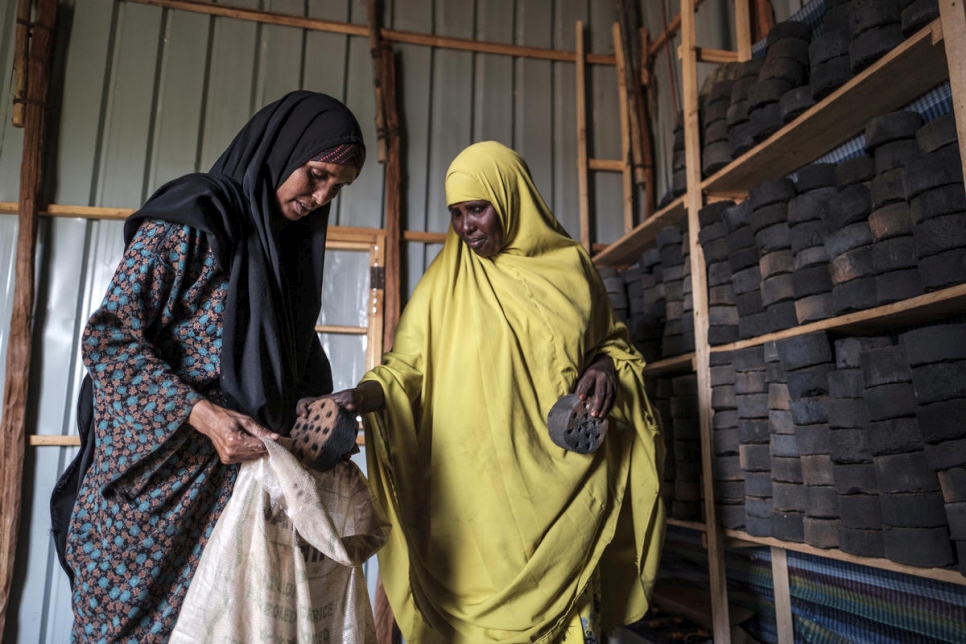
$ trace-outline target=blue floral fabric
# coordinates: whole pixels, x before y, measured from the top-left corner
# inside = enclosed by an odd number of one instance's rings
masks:
[[[219,359],[227,279],[215,262],[204,234],[190,227],[150,219],[143,223],[128,247],[99,309],[91,317],[83,335],[82,356],[94,383],[94,422],[95,458],[79,492],[68,534],[67,559],[75,574],[73,642],[166,642],[208,537],[231,493],[238,467],[222,465],[210,440],[185,423],[194,404],[204,398],[221,403]]]

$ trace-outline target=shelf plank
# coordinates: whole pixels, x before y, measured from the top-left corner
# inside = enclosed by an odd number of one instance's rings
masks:
[[[911,325],[935,320],[966,311],[966,283],[918,296],[907,300],[811,323],[725,345],[711,346],[712,351],[730,351],[758,345],[773,341],[824,330],[846,331],[856,333],[865,333]]]
[[[706,528],[704,524],[697,522],[681,520],[671,518],[667,518],[665,522],[669,525],[699,532],[705,532]]]
[[[657,232],[669,225],[676,224],[683,220],[686,215],[685,202],[685,196],[681,196],[645,220],[624,236],[593,257],[594,263],[598,266],[608,266],[617,268],[629,266],[637,262],[643,249],[655,239]]]
[[[702,189],[709,194],[738,195],[766,178],[786,175],[811,162],[864,130],[867,121],[876,116],[901,108],[949,77],[940,21],[936,19],[848,82],[760,144],[702,182]]]
[[[775,547],[829,559],[833,559],[916,576],[966,586],[966,578],[956,570],[929,568],[921,568],[898,563],[886,559],[865,557],[849,554],[836,549],[822,549],[802,543],[784,541],[770,537],[756,537],[739,530],[724,530],[725,535],[742,541],[751,542],[757,545]]]
[[[695,354],[692,352],[659,360],[646,364],[643,371],[646,376],[659,376],[669,373],[694,371],[694,360]]]

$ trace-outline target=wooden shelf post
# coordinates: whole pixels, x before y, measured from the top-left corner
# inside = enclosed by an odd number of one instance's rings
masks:
[[[707,341],[708,325],[708,298],[707,275],[702,249],[698,240],[700,226],[698,214],[703,204],[703,195],[701,187],[701,169],[697,65],[697,54],[695,22],[696,0],[681,0],[681,23],[682,83],[687,186],[686,201],[694,316],[695,350],[695,365],[698,382],[698,393],[703,489],[714,639],[716,644],[730,644],[730,624],[728,608],[727,584],[722,537],[717,523],[713,481],[711,415],[710,349]]]
[[[585,75],[586,58],[584,44],[584,26],[582,21],[576,21],[576,89],[576,112],[577,134],[577,161],[579,200],[580,242],[589,253],[591,251],[589,209],[588,162],[587,137],[586,94],[586,80]]]
[[[953,107],[958,135],[961,159],[966,165],[966,13],[962,0],[939,0],[940,18],[948,68]]]

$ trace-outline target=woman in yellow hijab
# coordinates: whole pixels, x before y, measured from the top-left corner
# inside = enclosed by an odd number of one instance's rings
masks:
[[[658,493],[665,448],[642,384],[643,359],[630,343],[626,327],[615,319],[603,285],[586,251],[566,234],[539,195],[523,158],[498,142],[486,142],[468,146],[452,163],[446,176],[446,194],[452,221],[443,250],[423,276],[399,321],[392,351],[355,388],[332,395],[346,409],[364,414],[370,484],[390,517],[394,529],[379,556],[380,571],[392,609],[407,643],[442,643],[599,641],[608,629],[639,619],[646,613],[663,540],[664,513]],[[548,435],[547,414],[560,397],[571,391],[585,397],[594,416],[607,417],[609,429],[600,448],[589,455],[559,448]]]

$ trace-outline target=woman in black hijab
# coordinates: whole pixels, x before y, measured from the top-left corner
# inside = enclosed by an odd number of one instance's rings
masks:
[[[206,542],[232,490],[239,463],[264,455],[263,439],[288,434],[299,398],[331,392],[331,371],[314,328],[320,309],[328,204],[360,171],[366,154],[357,120],[341,102],[322,94],[298,90],[263,108],[247,123],[208,173],[190,174],[164,185],[125,224],[126,251],[100,308],[94,312],[84,332],[82,353],[89,374],[77,405],[83,449],[60,480],[52,498],[53,535],[73,588],[74,640],[104,642],[166,642]]]

